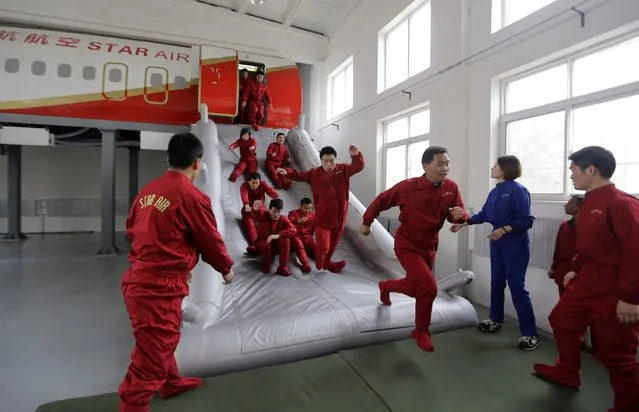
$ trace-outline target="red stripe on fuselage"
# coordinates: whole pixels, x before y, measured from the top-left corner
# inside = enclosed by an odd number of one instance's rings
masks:
[[[59,117],[93,119],[111,121],[177,125],[190,125],[200,119],[197,106],[198,98],[198,85],[186,89],[169,91],[168,101],[162,105],[146,103],[144,95],[128,97],[125,101],[107,100],[99,100],[88,102],[72,103],[60,105],[46,106],[23,109],[5,110],[0,110],[0,113],[7,113]],[[146,96],[149,101],[156,102],[164,100],[164,93],[151,93]]]

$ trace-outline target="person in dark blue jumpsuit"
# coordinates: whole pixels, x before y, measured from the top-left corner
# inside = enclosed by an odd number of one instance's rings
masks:
[[[490,318],[479,323],[478,327],[482,332],[495,333],[500,330],[504,321],[504,310],[505,288],[507,284],[518,316],[522,336],[519,340],[519,349],[531,351],[539,347],[540,341],[537,331],[536,322],[531,300],[525,286],[525,278],[530,256],[530,246],[528,230],[533,226],[534,218],[531,214],[531,200],[529,191],[515,179],[521,177],[521,162],[514,156],[501,156],[491,170],[491,177],[500,181],[491,191],[481,211],[473,216],[464,224],[453,225],[451,231],[456,232],[464,226],[485,223],[493,224],[493,231],[488,237],[490,241],[491,277],[491,295]]]

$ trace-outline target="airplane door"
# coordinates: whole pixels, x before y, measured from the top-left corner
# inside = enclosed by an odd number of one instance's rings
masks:
[[[230,49],[208,46],[200,46],[200,62],[199,105],[203,103],[208,105],[208,111],[210,115],[234,117],[238,111],[239,75],[239,61],[236,51]]]
[[[267,67],[266,72],[267,84],[272,104],[271,108],[266,107],[267,112],[265,126],[273,128],[294,128],[298,123],[300,114],[302,111],[302,90],[301,79],[298,68],[295,64],[289,64],[276,67]]]

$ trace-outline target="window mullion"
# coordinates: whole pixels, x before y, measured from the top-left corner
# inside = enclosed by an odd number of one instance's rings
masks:
[[[420,135],[415,137],[403,139],[389,143],[386,143],[384,145],[385,148],[392,148],[404,145],[417,143],[430,140],[430,134],[423,134],[425,135]],[[384,135],[384,141],[386,142],[386,135]]]
[[[410,167],[409,160],[409,156],[410,144],[408,143],[406,143],[405,154],[405,162],[404,179],[407,179],[408,177],[408,171]]]
[[[570,191],[570,187],[568,169],[568,158],[573,139],[572,138],[573,127],[572,120],[572,111],[571,104],[573,96],[573,89],[574,91],[573,82],[574,78],[573,74],[574,66],[574,60],[569,58],[567,62],[568,76],[567,86],[568,88],[567,95],[569,100],[566,105],[565,114],[564,146],[563,171],[563,184],[564,186],[563,191],[565,195],[569,195]]]
[[[570,193],[568,180],[569,179],[568,172],[568,157],[570,152],[570,148],[572,143],[572,111],[569,105],[565,111],[564,141],[564,147],[563,170],[563,192],[566,196]]]
[[[543,115],[552,113],[563,110],[570,102],[569,98],[561,101],[547,104],[515,112],[509,113],[503,115],[503,119],[508,123],[513,121],[527,118],[536,117]]]

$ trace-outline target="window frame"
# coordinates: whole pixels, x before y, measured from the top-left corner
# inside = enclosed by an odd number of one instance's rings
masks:
[[[327,102],[326,106],[327,112],[326,111],[327,120],[332,120],[352,109],[354,105],[354,66],[353,55],[351,55],[327,76]],[[344,90],[345,100],[349,91],[351,95],[350,99],[351,103],[349,108],[345,101],[344,110],[339,113],[334,113],[334,103],[333,99],[334,89],[334,80],[343,72],[345,77]],[[346,79],[349,67],[351,68],[350,90],[348,90],[348,83]]]
[[[425,111],[429,111],[429,120],[430,122],[431,109],[430,105],[426,105],[411,109],[408,111],[400,113],[382,120],[381,124],[382,138],[382,172],[381,181],[382,192],[391,188],[386,186],[387,158],[387,151],[393,148],[403,146],[409,146],[412,144],[419,143],[427,141],[430,142],[430,137],[431,133],[429,127],[429,132],[419,135],[387,143],[387,133],[388,125],[393,122],[404,118],[408,118],[408,133],[410,137],[410,130],[411,116]],[[406,167],[405,167],[403,180],[408,178],[410,151],[406,149],[405,154]]]
[[[570,181],[569,164],[568,157],[574,142],[573,127],[574,111],[581,108],[639,95],[639,80],[629,83],[604,89],[573,97],[573,74],[575,61],[629,41],[635,39],[639,40],[639,31],[634,31],[564,56],[546,63],[501,79],[499,90],[500,100],[499,135],[498,146],[500,154],[507,154],[508,141],[507,128],[509,123],[563,111],[565,112],[564,138],[564,157],[563,194],[531,192],[532,201],[565,201],[574,193]],[[567,63],[568,68],[567,95],[566,99],[510,113],[506,113],[507,88],[510,83],[522,79]]]
[[[535,10],[527,15],[523,17],[518,20],[508,23],[509,4],[513,1],[522,1],[520,0],[492,0],[491,7],[499,6],[497,11],[493,10],[491,20],[495,19],[499,20],[497,24],[491,21],[491,34],[494,34],[501,30],[505,28],[521,21],[550,5],[551,5],[558,0],[552,0],[552,2]]]
[[[403,17],[396,21],[393,21],[386,27],[379,32],[378,41],[378,53],[383,56],[382,62],[378,62],[378,66],[381,65],[380,70],[378,70],[378,94],[397,86],[432,67],[432,4],[432,0],[417,0],[414,5],[407,7],[410,11],[406,14],[406,10],[398,15]],[[429,65],[422,70],[412,75],[410,73],[411,51],[411,21],[414,15],[428,5],[430,3],[431,11],[431,18],[429,22],[429,30],[431,34],[430,42],[428,51],[429,55]],[[388,36],[400,27],[405,22],[407,22],[407,42],[408,54],[406,78],[391,86],[388,86],[388,60],[387,56],[388,46]]]

